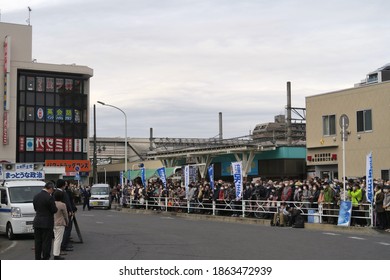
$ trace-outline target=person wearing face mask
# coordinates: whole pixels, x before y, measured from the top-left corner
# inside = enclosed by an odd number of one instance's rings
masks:
[[[385,196],[383,191],[382,193],[382,189],[381,186],[377,184],[376,186],[375,184],[374,206],[375,206],[376,222],[373,226],[377,226],[378,229],[383,230],[385,229],[386,217],[384,206],[384,198]]]
[[[302,188],[303,188],[302,193],[302,197],[301,201],[304,202],[303,207],[305,208],[309,208],[310,197],[312,196],[311,191],[309,190],[307,185],[305,183]]]
[[[390,232],[390,181],[388,181],[384,187],[383,189],[384,195],[383,207],[385,211],[385,217],[386,215],[385,224],[386,232]]]
[[[312,204],[311,208],[318,208],[318,201],[320,194],[319,186],[316,184],[315,184],[312,189]]]
[[[360,221],[355,217],[358,217],[360,213],[359,210],[359,203],[361,203],[362,199],[362,189],[361,191],[360,186],[358,183],[354,183],[352,187],[352,190],[349,191],[349,194],[351,198],[352,204],[352,212],[351,225],[353,226],[357,225],[361,225]]]

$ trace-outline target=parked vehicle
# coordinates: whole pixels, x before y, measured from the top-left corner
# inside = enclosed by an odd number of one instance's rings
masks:
[[[35,217],[35,211],[33,205],[33,197],[44,188],[45,182],[37,180],[36,181],[26,180],[16,180],[14,181],[5,181],[0,187],[0,232],[7,234],[8,239],[12,240],[19,234],[34,234],[33,221]]]
[[[110,188],[111,187],[107,184],[96,184],[91,187],[91,198],[90,196],[89,204],[91,208],[98,207],[106,208],[107,209],[111,209]]]

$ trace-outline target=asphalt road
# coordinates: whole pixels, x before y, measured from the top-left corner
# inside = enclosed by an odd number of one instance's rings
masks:
[[[376,260],[390,260],[390,234],[382,234],[375,231],[362,233],[351,231],[341,232],[337,231],[301,229],[274,227],[256,224],[247,224],[221,221],[217,219],[195,219],[191,217],[160,214],[142,214],[133,211],[127,212],[123,211],[94,209],[90,211],[78,211],[77,218],[82,233],[83,243],[78,243],[79,240],[75,231],[72,232],[74,250],[65,256],[67,260],[211,260],[215,259],[222,260],[349,260],[361,259]],[[7,240],[5,236],[0,236],[0,260],[30,260],[34,258],[33,246],[34,240],[30,237],[21,237],[14,241]]]

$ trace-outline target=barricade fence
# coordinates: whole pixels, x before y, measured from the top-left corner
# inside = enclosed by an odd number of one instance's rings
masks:
[[[155,197],[135,199],[132,197],[126,197],[124,207],[149,210],[154,211],[170,211],[186,213],[191,213],[211,215],[230,216],[264,219],[272,219],[274,215],[280,213],[282,204],[286,204],[298,210],[308,223],[322,223],[337,224],[337,220],[339,215],[339,203],[315,203],[307,201],[285,201],[253,200],[229,200],[225,199],[221,200],[200,200],[196,199],[190,200],[185,199],[180,199],[176,197]],[[371,222],[373,213],[373,208],[371,204],[367,203],[362,203],[357,207],[352,208],[351,225],[364,226],[371,226]]]

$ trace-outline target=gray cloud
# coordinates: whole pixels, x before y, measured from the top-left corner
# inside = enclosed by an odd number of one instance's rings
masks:
[[[214,137],[218,132],[218,112],[224,112],[224,136],[229,137],[246,135],[257,123],[271,121],[275,115],[283,113],[286,102],[286,81],[292,81],[293,106],[305,107],[305,96],[351,87],[369,72],[389,62],[388,45],[389,39],[387,13],[390,3],[386,1],[335,1],[283,0],[279,1],[227,0],[171,0],[95,1],[58,0],[47,3],[42,1],[29,1],[32,7],[33,43],[33,56],[41,62],[62,63],[76,63],[94,68],[94,76],[91,81],[91,105],[101,100],[122,108],[129,116],[129,135],[136,137],[149,137],[149,127],[154,127],[155,133],[162,137]],[[98,133],[107,136],[123,136],[121,125],[123,118],[120,113],[111,108],[103,108],[99,105]],[[2,15],[3,21],[14,19],[22,23],[27,14],[23,7]]]

